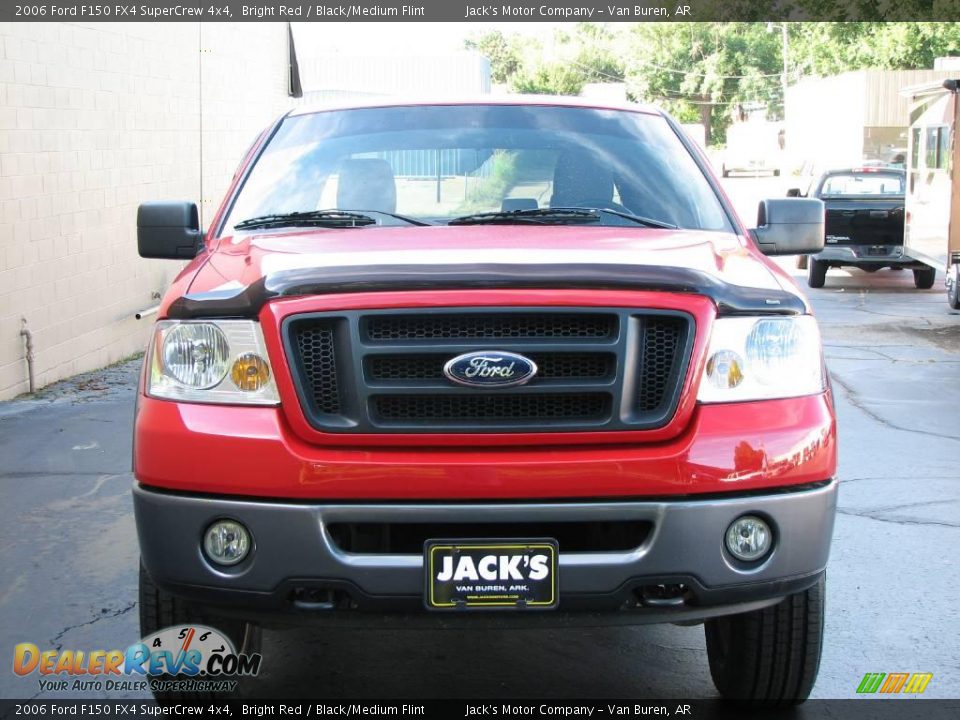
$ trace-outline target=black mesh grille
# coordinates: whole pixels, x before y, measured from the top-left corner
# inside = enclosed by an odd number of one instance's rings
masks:
[[[570,394],[423,395],[383,396],[374,398],[373,403],[376,415],[383,420],[398,422],[431,422],[435,421],[458,422],[496,421],[503,422],[536,420],[540,421],[559,420],[579,421],[602,420],[609,414],[609,396],[602,394],[575,393]]]
[[[302,370],[302,377],[315,412],[337,416],[341,411],[340,389],[336,363],[333,322],[327,320],[296,323],[294,331],[294,339],[299,355],[299,363]]]
[[[473,315],[424,314],[420,315],[389,315],[369,317],[366,322],[366,337],[372,341],[470,339],[586,338],[611,338],[617,333],[617,317],[613,315],[571,314],[529,314],[517,312],[508,314],[492,313]]]
[[[638,409],[642,412],[649,412],[659,409],[676,382],[674,369],[678,366],[681,356],[679,350],[686,327],[686,320],[675,317],[650,317],[645,321],[644,336],[641,357],[641,375],[639,381]]]
[[[615,365],[614,355],[599,353],[565,353],[551,354],[523,353],[535,362],[538,368],[536,378],[542,379],[565,378],[576,378],[597,379],[612,376]],[[443,380],[443,366],[451,357],[450,353],[441,355],[373,356],[368,359],[368,377],[372,380],[380,381],[399,380]]]
[[[479,522],[421,522],[417,523],[357,522],[335,522],[327,524],[326,528],[335,544],[343,551],[364,554],[380,553],[421,554],[426,541],[434,538],[485,539],[496,537],[552,538],[557,540],[563,552],[621,552],[633,550],[641,546],[652,530],[652,523],[645,520],[599,520],[595,521],[512,521],[508,523]]]
[[[691,348],[692,320],[685,314],[626,308],[591,308],[582,313],[570,308],[497,308],[486,311],[475,307],[461,313],[443,309],[404,309],[402,313],[374,310],[351,310],[294,317],[285,326],[285,342],[303,410],[313,428],[326,432],[382,434],[397,433],[457,433],[617,431],[663,427],[675,411]],[[515,351],[536,362],[539,371],[527,384],[506,388],[463,387],[444,378],[443,365],[460,353],[475,350]]]

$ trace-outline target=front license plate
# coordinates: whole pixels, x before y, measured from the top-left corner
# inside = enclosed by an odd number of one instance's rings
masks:
[[[530,540],[430,540],[425,543],[424,558],[426,608],[434,610],[476,610],[480,609],[543,610],[556,608],[558,600],[558,543],[550,539]]]

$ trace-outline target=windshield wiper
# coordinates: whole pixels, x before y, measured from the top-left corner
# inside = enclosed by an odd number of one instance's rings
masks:
[[[335,228],[358,227],[363,227],[377,224],[376,220],[368,215],[360,213],[336,210],[316,210],[263,215],[244,220],[235,224],[234,229],[242,230],[249,229],[263,229],[302,226],[311,226]]]
[[[378,223],[369,214],[384,215],[412,225],[428,227],[431,223],[395,213],[378,210],[356,210],[326,209],[265,215],[248,219],[236,224],[234,229],[259,229],[298,226],[314,226],[338,228],[345,227],[365,227]]]
[[[555,224],[588,223],[599,221],[603,214],[614,215],[648,227],[660,229],[678,229],[676,225],[626,212],[600,207],[553,207],[549,208],[534,208],[511,211],[481,213],[453,218],[447,224],[452,225],[487,224],[517,224],[521,223],[540,224]]]
[[[595,222],[601,218],[598,211],[592,209],[570,208],[531,208],[511,211],[491,212],[473,214],[456,217],[448,221],[448,225],[501,224],[558,224]]]
[[[609,214],[623,218],[648,227],[662,229],[678,229],[677,225],[628,212],[602,207],[592,207],[586,209],[594,213]],[[566,208],[554,208],[557,209],[568,209]]]

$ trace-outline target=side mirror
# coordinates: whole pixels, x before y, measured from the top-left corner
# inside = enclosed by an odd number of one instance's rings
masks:
[[[137,217],[137,228],[138,250],[141,257],[148,258],[177,259],[193,259],[197,254],[203,237],[199,227],[199,213],[196,204],[188,202],[147,202],[139,206]]]
[[[797,188],[791,188],[787,190],[786,197],[791,198],[797,198],[802,197],[801,189]]]
[[[823,249],[825,234],[825,205],[820,199],[785,198],[787,199],[764,199],[759,203],[757,227],[751,232],[761,252],[766,255],[789,255],[817,253]]]

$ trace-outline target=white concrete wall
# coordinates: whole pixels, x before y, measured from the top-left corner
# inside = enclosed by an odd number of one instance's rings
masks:
[[[134,320],[133,313],[156,303],[153,294],[163,291],[182,265],[171,261],[146,261],[136,255],[135,210],[144,199],[202,200],[203,216],[208,221],[226,190],[239,159],[258,131],[292,102],[287,96],[287,40],[285,24],[118,23],[114,24],[12,23],[0,25],[0,400],[27,391],[27,372],[21,327],[23,318],[33,335],[37,386],[114,362],[143,349],[152,322]]]

